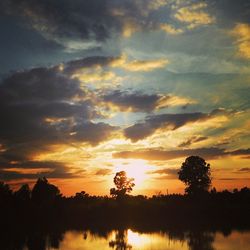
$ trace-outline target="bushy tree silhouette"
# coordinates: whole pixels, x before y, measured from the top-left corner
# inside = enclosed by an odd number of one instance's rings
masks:
[[[211,179],[210,164],[206,163],[206,161],[202,158],[198,156],[191,156],[187,158],[186,158],[185,162],[183,162],[180,170],[178,173],[179,175],[179,179],[184,182],[187,187],[186,186],[185,192],[190,195],[195,195],[203,193],[208,190],[211,184]]]
[[[57,197],[59,197],[61,196],[60,191],[58,187],[49,183],[47,179],[44,177],[38,179],[32,191],[32,200],[36,202],[48,202],[53,200]]]
[[[114,197],[118,197],[116,198],[123,197],[127,194],[125,193],[130,193],[135,185],[133,181],[135,180],[132,178],[128,178],[125,171],[119,171],[121,172],[117,172],[114,178],[114,183],[116,187],[117,188],[111,188],[110,190],[110,194]]]
[[[84,191],[80,191],[82,192],[77,192],[74,197],[75,200],[83,200],[88,198],[89,196],[89,194]]]

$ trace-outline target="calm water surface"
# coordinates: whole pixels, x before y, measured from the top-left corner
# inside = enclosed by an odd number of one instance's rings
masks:
[[[37,242],[39,246],[37,249],[42,249],[40,245],[44,245],[44,250],[52,249],[51,250],[57,249],[62,250],[95,250],[99,249],[104,250],[109,250],[113,249],[118,250],[126,250],[130,249],[139,250],[192,250],[250,250],[250,231],[246,232],[232,231],[229,235],[225,235],[220,232],[215,233],[207,232],[188,232],[182,233],[178,232],[172,233],[157,232],[151,233],[141,233],[128,229],[119,231],[115,230],[107,233],[95,233],[88,231],[67,231],[58,239],[50,239],[49,237],[45,237],[44,244]],[[34,250],[34,241],[32,247],[28,245],[24,247],[24,250]]]

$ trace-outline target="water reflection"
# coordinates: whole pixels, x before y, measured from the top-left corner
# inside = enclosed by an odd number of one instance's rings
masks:
[[[200,230],[183,232],[184,231],[174,232],[170,231],[166,232],[139,232],[129,229],[121,230],[105,231],[106,230],[98,231],[99,230],[91,231],[92,230],[78,231],[71,230],[64,232],[54,232],[50,233],[31,231],[28,233],[16,232],[12,235],[6,232],[2,232],[0,236],[0,249],[9,250],[63,250],[91,250],[95,249],[110,250],[129,250],[133,249],[140,250],[175,250],[179,249],[188,250],[214,250],[225,249],[229,250],[238,249],[245,250],[250,249],[250,231],[244,232],[234,231],[226,235],[221,232],[204,232]]]
[[[129,244],[128,243],[127,230],[118,230],[115,234],[115,240],[111,240],[109,243],[109,245],[110,247],[115,249],[116,250],[128,250],[132,249],[132,246]]]
[[[214,233],[206,232],[194,231],[196,232],[192,232],[188,233],[187,238],[187,243],[190,249],[191,250],[215,250],[213,246],[213,243],[215,239],[215,235]]]

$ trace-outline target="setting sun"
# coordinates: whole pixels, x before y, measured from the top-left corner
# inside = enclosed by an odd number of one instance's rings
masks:
[[[140,187],[142,186],[144,181],[148,178],[147,172],[151,169],[153,169],[143,160],[129,160],[129,161],[115,165],[115,172],[124,171],[125,171],[128,177],[134,179],[135,187]]]

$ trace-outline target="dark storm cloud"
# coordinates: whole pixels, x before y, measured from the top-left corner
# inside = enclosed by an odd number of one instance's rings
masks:
[[[73,0],[75,1],[65,0],[56,1],[50,0],[3,0],[2,4],[7,13],[10,13],[15,15],[19,15],[25,18],[34,28],[43,33],[61,38],[66,37],[76,38],[77,37],[84,39],[91,39],[93,38],[101,41],[109,37],[112,29],[119,30],[119,23],[111,16],[109,6],[109,0]]]
[[[72,135],[73,140],[78,141],[84,141],[88,142],[93,145],[95,145],[102,141],[104,141],[108,138],[111,133],[117,129],[117,127],[112,126],[108,124],[101,122],[97,123],[87,122],[82,122],[73,127],[73,130],[76,134]]]
[[[7,78],[1,83],[0,88],[0,101],[3,102],[15,103],[24,102],[33,102],[60,101],[66,101],[78,96],[83,96],[84,92],[80,89],[79,82],[75,80],[70,79],[61,74],[52,68],[37,68],[26,71],[20,72],[15,73]]]
[[[122,111],[130,110],[134,112],[150,112],[154,110],[157,106],[162,97],[161,95],[155,94],[132,93],[125,91],[117,90],[110,93],[108,93],[102,97],[104,101],[105,102],[110,103],[118,107]]]
[[[187,124],[190,123],[198,121],[204,121],[213,117],[224,114],[229,114],[232,112],[226,113],[228,112],[223,109],[217,109],[215,110],[214,110],[210,113],[203,113],[199,112],[191,113],[169,114],[166,114],[154,115],[146,117],[145,121],[141,122],[142,123],[137,123],[125,129],[124,132],[125,137],[129,139],[134,142],[141,140],[153,134],[157,129],[169,127],[169,130],[174,130]]]
[[[96,111],[95,104],[87,97],[85,92],[80,87],[80,83],[76,80],[72,79],[59,71],[57,67],[51,68],[38,68],[26,71],[14,73],[5,79],[0,83],[0,115],[1,119],[0,128],[0,142],[1,146],[0,155],[0,168],[11,168],[11,162],[18,162],[15,167],[18,168],[37,168],[43,165],[49,165],[52,163],[40,162],[31,162],[32,156],[42,153],[51,152],[53,145],[70,145],[73,143],[84,142],[95,145],[107,139],[116,128],[108,124],[100,122],[96,123],[92,122],[96,118],[101,118]],[[53,176],[59,175],[59,166]],[[11,176],[11,173],[7,172],[2,176]],[[65,172],[66,165],[61,175]]]
[[[9,14],[22,17],[27,23],[35,29],[44,34],[50,39],[60,39],[64,38],[103,41],[110,37],[112,34],[122,33],[127,22],[134,23],[138,26],[150,28],[153,24],[152,20],[148,20],[148,11],[159,8],[155,5],[153,7],[151,1],[135,1],[127,0],[123,1],[109,0],[73,0],[75,1],[67,0],[54,1],[52,0],[3,0],[0,5],[3,12]]]
[[[113,154],[114,159],[115,158],[126,158],[124,159],[130,158],[135,159],[156,160],[162,161],[166,160],[170,160],[180,158],[187,157],[191,155],[197,155],[202,157],[206,159],[212,159],[225,156],[231,156],[235,155],[240,156],[250,155],[250,149],[244,149],[231,151],[227,151],[224,149],[216,148],[212,147],[210,148],[199,148],[195,149],[175,150],[170,150],[152,149],[144,150],[128,151],[118,152]]]
[[[209,138],[208,137],[200,136],[194,136],[192,137],[178,145],[178,147],[187,147],[197,142],[200,142],[205,140]]]
[[[159,30],[163,22],[169,24],[183,28],[186,24],[182,24],[174,17],[179,8],[203,2],[194,0],[187,3],[184,1],[174,1],[126,0],[121,1],[113,0],[62,0],[58,1],[48,0],[2,0],[0,4],[1,11],[6,14],[21,17],[21,22],[27,24],[45,36],[46,38],[63,44],[66,40],[95,41],[102,42],[112,36],[123,34],[127,27],[131,26],[133,31],[142,30]],[[215,16],[220,25],[226,25],[231,24],[231,26],[238,22],[249,22],[249,0],[225,0],[219,1],[213,0],[211,1],[206,1],[208,11]],[[93,43],[92,47],[98,47],[98,45]],[[172,33],[175,29],[171,25]]]

